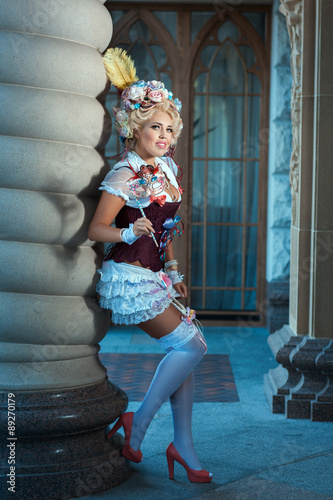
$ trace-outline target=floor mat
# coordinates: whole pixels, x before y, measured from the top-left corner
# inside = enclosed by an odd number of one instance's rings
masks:
[[[108,373],[109,380],[117,385],[126,392],[130,401],[142,401],[147,391],[159,361],[163,358],[164,354],[110,353],[100,353],[99,356],[101,361],[106,368]],[[239,401],[237,390],[232,371],[228,355],[224,354],[210,354],[206,355],[195,369],[195,395],[194,402],[235,402]]]

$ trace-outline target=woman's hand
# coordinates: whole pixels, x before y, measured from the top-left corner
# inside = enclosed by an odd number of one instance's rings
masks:
[[[133,231],[136,237],[140,237],[142,235],[149,235],[151,238],[151,233],[155,233],[155,230],[154,230],[151,222],[145,217],[143,217],[136,220],[133,225]]]
[[[187,296],[187,287],[183,282],[179,282],[174,285],[173,286],[177,293],[181,295],[181,297],[186,298]]]

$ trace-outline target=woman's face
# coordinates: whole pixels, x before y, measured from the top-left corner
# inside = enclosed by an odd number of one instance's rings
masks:
[[[141,131],[135,131],[135,136],[137,139],[137,143],[134,151],[148,164],[154,164],[155,158],[163,156],[169,148],[173,137],[173,129],[171,117],[166,113],[158,110],[150,119],[146,121]]]

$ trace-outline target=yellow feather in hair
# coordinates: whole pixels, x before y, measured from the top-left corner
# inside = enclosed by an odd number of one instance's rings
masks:
[[[120,48],[109,48],[105,53],[103,57],[103,61],[108,77],[113,85],[119,89],[123,90],[138,80],[138,77],[136,75],[136,70],[133,61],[126,51]]]

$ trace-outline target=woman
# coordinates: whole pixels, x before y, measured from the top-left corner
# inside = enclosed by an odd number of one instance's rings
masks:
[[[108,435],[109,438],[122,426],[125,433],[125,445],[121,453],[136,464],[142,460],[140,446],[150,422],[162,404],[170,397],[174,427],[174,439],[166,451],[170,478],[173,478],[174,459],[187,470],[189,480],[195,482],[210,482],[213,475],[202,468],[193,446],[191,423],[193,399],[193,370],[206,352],[206,344],[202,335],[188,316],[184,318],[172,303],[176,296],[187,297],[187,289],[178,272],[178,264],[174,257],[171,239],[173,235],[182,232],[176,225],[179,218],[175,216],[180,204],[182,190],[176,181],[177,167],[174,161],[165,155],[173,149],[183,127],[179,114],[181,103],[159,82],[137,81],[133,64],[127,55],[119,49],[108,49],[104,61],[112,83],[120,90],[125,109],[115,108],[116,124],[123,142],[126,146],[126,155],[107,175],[100,188],[103,192],[88,233],[90,239],[112,244],[103,262],[100,281],[97,287],[102,307],[112,310],[112,319],[115,324],[134,324],[153,338],[167,353],[158,366],[148,391],[138,411],[123,414]],[[129,65],[128,77],[124,78],[124,68],[115,76],[114,68],[119,66],[122,59]],[[115,227],[110,227],[115,220]]]

